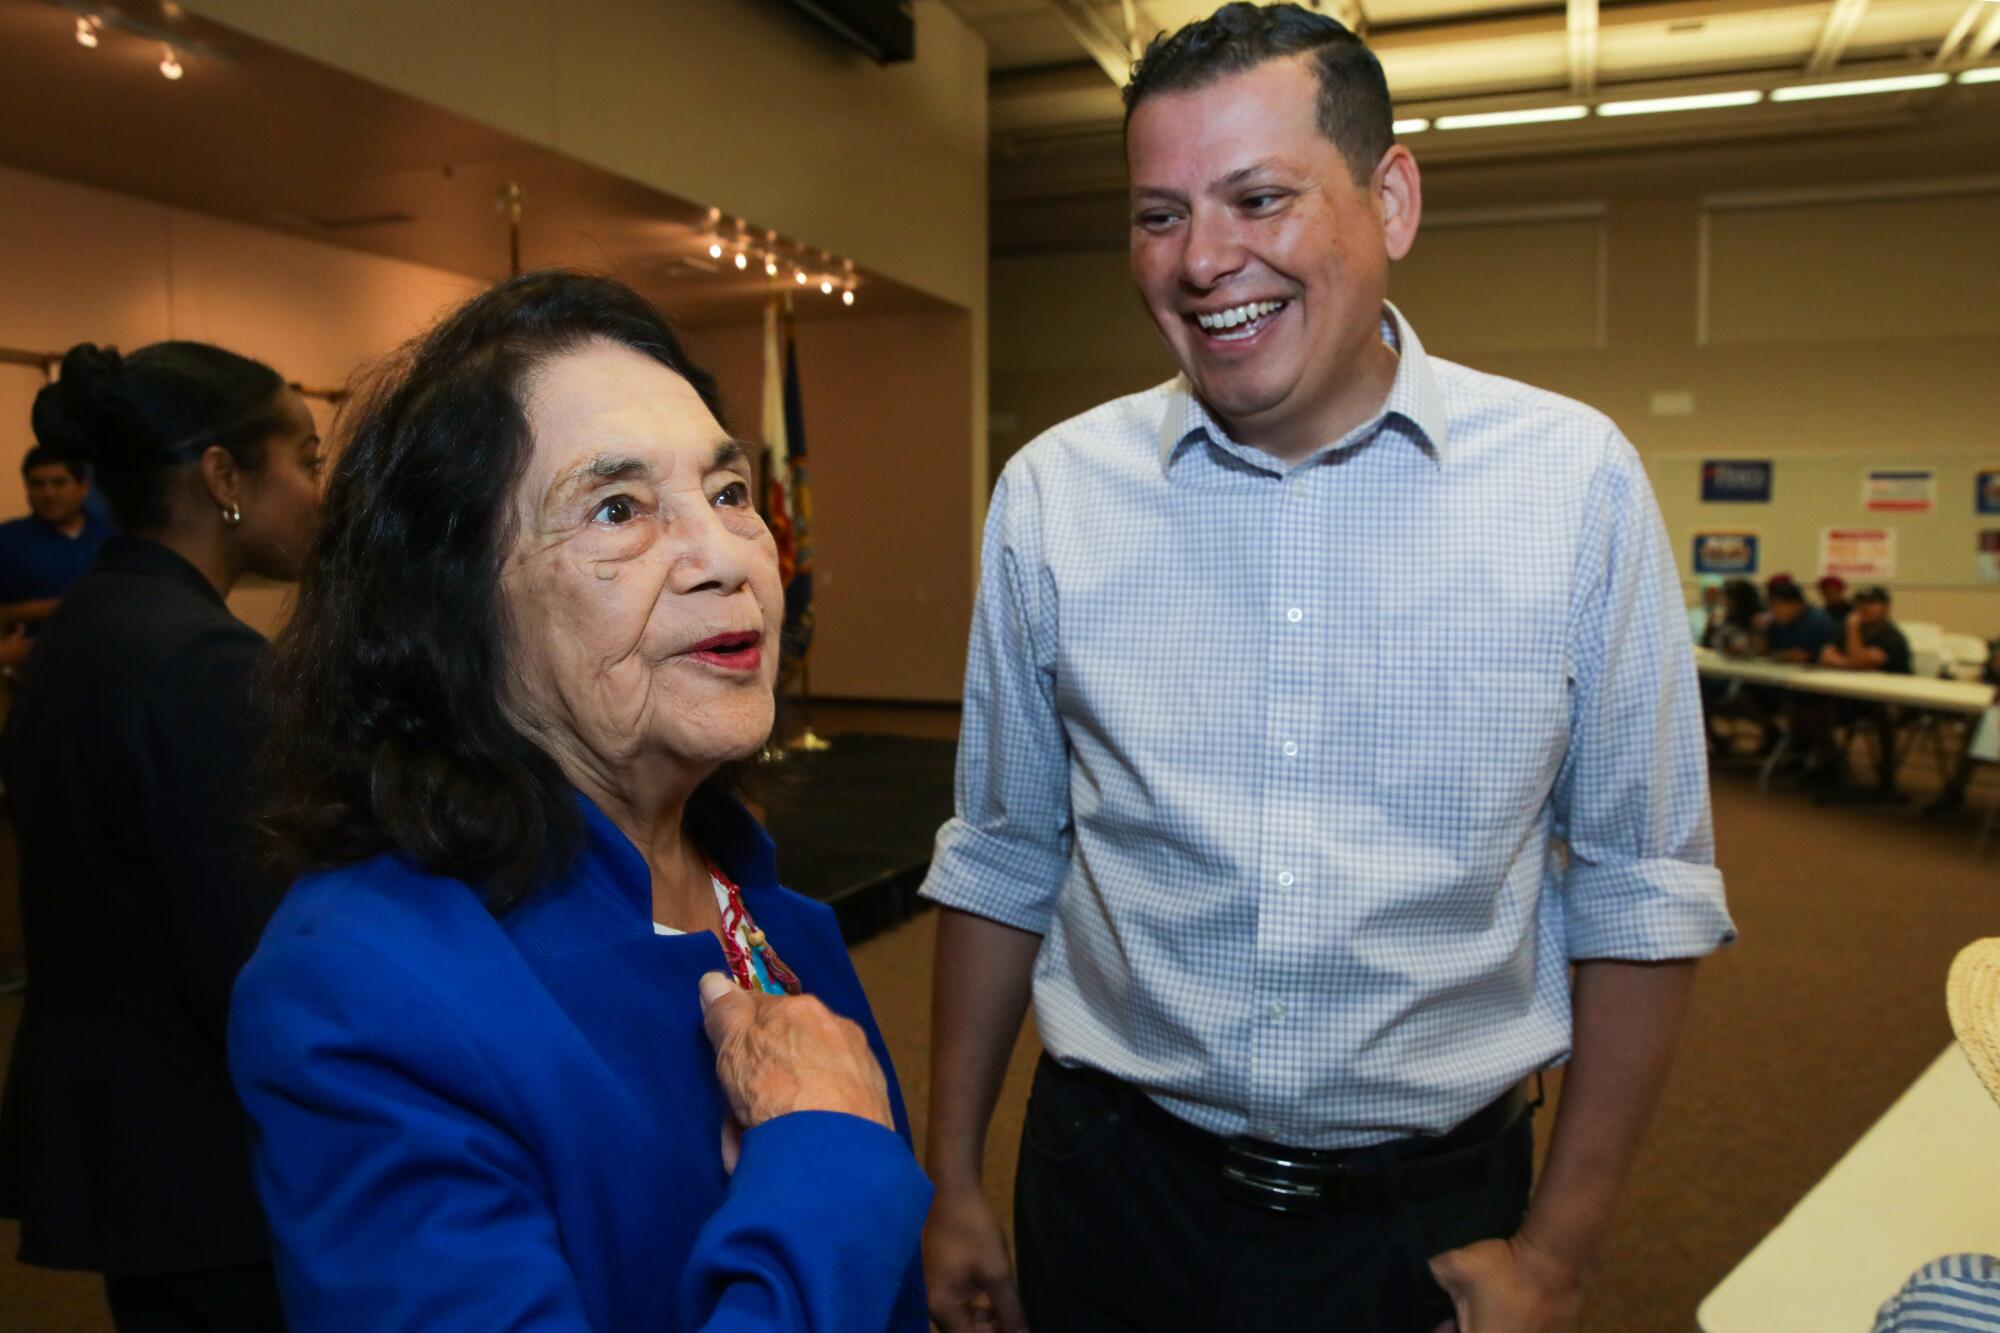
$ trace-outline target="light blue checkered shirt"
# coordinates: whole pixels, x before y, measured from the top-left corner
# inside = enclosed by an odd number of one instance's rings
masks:
[[[966,680],[955,816],[940,832],[925,897],[1042,935],[1033,988],[1041,1039],[1059,1061],[1107,1070],[1204,1129],[1330,1148],[1450,1129],[1526,1075],[1568,1054],[1570,959],[1702,956],[1733,937],[1713,850],[1696,674],[1665,530],[1635,452],[1605,416],[1561,397],[1429,357],[1393,307],[1383,333],[1402,356],[1381,414],[1296,466],[1233,442],[1180,380],[1113,402],[1046,432],[1009,463],[992,497]]]

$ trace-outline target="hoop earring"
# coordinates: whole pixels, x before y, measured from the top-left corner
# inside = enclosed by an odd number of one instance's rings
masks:
[[[225,526],[233,527],[239,525],[243,516],[239,505],[233,501],[221,507],[221,517]]]

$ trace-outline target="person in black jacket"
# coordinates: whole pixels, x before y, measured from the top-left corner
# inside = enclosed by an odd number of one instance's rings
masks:
[[[241,1332],[283,1328],[261,1214],[251,1186],[246,1122],[231,1089],[223,1047],[230,990],[285,886],[259,866],[246,816],[257,728],[251,683],[266,641],[227,610],[224,598],[243,575],[295,580],[316,521],[319,437],[304,403],[269,366],[202,343],[162,342],[124,356],[86,344],[73,348],[33,406],[37,442],[61,456],[92,462],[127,536],[114,538],[40,631],[0,744],[0,764],[18,833],[25,940],[31,981],[0,1109],[0,1213],[20,1219],[23,1263],[104,1272],[111,1313],[121,1333],[172,1329]]]

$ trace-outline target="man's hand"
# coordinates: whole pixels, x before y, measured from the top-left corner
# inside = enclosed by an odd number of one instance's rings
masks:
[[[976,1184],[937,1193],[923,1236],[923,1253],[931,1316],[943,1333],[968,1333],[972,1330],[996,1329],[999,1333],[1026,1333],[1027,1328],[1000,1225]]]
[[[717,1052],[717,1071],[736,1124],[746,1131],[780,1116],[801,1111],[834,1111],[858,1116],[894,1129],[884,1073],[859,1026],[833,1014],[815,997],[751,994],[720,973],[708,973],[700,981],[704,1027]],[[730,1135],[724,1126],[724,1153],[730,1155]]]
[[[1576,1271],[1523,1236],[1505,1240],[1489,1240],[1440,1254],[1431,1260],[1431,1272],[1454,1302],[1456,1318],[1441,1325],[1437,1333],[1556,1333],[1573,1327],[1581,1307],[1581,1281]]]

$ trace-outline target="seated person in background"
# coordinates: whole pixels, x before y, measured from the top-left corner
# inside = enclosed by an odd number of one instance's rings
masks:
[[[1726,609],[1722,580],[1718,576],[1706,575],[1699,579],[1699,601],[1687,610],[1692,641],[1699,647],[1713,647],[1712,636],[1720,627],[1725,617]]]
[[[116,530],[86,504],[91,488],[83,463],[60,458],[41,445],[29,449],[21,467],[31,514],[0,524],[0,627],[6,631],[0,642],[0,665],[15,666],[26,657],[29,627],[48,617],[61,597],[90,567],[104,541]]]
[[[1833,621],[1837,631],[1844,633],[1845,622],[1852,609],[1852,604],[1847,598],[1845,580],[1836,575],[1826,575],[1819,580],[1817,585],[1824,610]]]
[[[1869,586],[1855,595],[1844,638],[1823,650],[1820,660],[1824,665],[1852,670],[1875,670],[1895,674],[1911,674],[1912,654],[1906,638],[1891,618],[1891,594],[1882,586]]]
[[[1765,636],[1766,654],[1778,662],[1809,664],[1816,663],[1825,649],[1835,644],[1839,631],[1826,611],[1807,603],[1802,589],[1797,582],[1773,582],[1769,590],[1770,605],[1768,626]]]
[[[306,564],[296,611],[274,649],[268,827],[293,867],[314,870],[293,887],[234,991],[227,1053],[254,1130],[254,1157],[291,1333],[535,1329],[537,1333],[928,1329],[918,1241],[931,1198],[865,997],[830,910],[779,886],[772,840],[730,792],[724,766],[755,754],[772,731],[782,603],[776,544],[756,509],[749,455],[720,425],[718,392],[658,313],[625,286],[577,274],[540,271],[506,282],[445,317],[364,407],[327,488],[327,530]]]
[[[1755,584],[1746,578],[1730,579],[1723,587],[1725,611],[1719,626],[1712,620],[1707,645],[1728,656],[1739,657],[1754,655],[1760,624],[1764,617],[1764,604],[1762,596]]]

